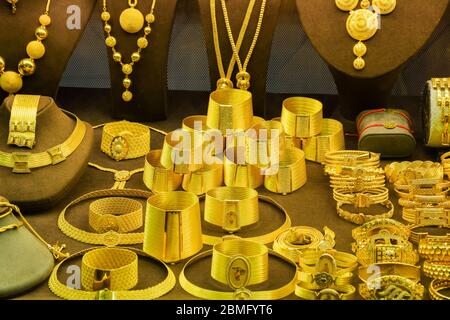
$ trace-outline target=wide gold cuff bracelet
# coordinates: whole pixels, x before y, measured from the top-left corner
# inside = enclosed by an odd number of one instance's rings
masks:
[[[104,198],[92,202],[89,207],[89,224],[93,230],[99,233],[104,233],[112,230],[119,233],[127,233],[139,229],[143,223],[143,214],[142,205],[139,201],[127,198],[119,197],[113,197],[109,198]]]
[[[198,170],[184,175],[182,183],[183,190],[199,195],[205,194],[205,193],[214,188],[221,186],[223,183],[223,164],[213,164],[211,165],[206,165]]]
[[[409,238],[411,232],[409,228],[400,222],[392,219],[378,218],[367,222],[361,226],[357,227],[352,230],[352,236],[358,243],[362,243],[362,242],[383,230],[396,235],[400,236],[406,240]]]
[[[103,128],[101,146],[101,151],[116,161],[127,159],[132,159],[144,156],[150,151],[150,128],[142,124],[126,121],[107,123]]]
[[[305,156],[304,152],[297,148],[288,148],[280,154],[278,169],[272,168],[267,171],[264,180],[264,185],[266,189],[272,192],[285,195],[299,189],[306,184],[307,178]],[[271,174],[272,169],[276,170],[276,174]]]
[[[429,292],[432,299],[435,300],[450,300],[450,296],[444,294],[440,292],[446,290],[450,288],[450,281],[446,280],[434,279],[431,283],[429,288]]]
[[[219,187],[210,190],[206,193],[204,215],[205,221],[214,225],[222,227],[226,231],[230,233],[236,232],[243,227],[251,225],[259,221],[259,205],[258,192],[253,189],[241,187]]]
[[[88,252],[82,256],[81,282],[83,289],[90,291],[98,291],[106,288],[112,291],[129,290],[135,287],[138,282],[138,257],[136,253],[125,249],[113,248],[100,248]]]
[[[227,129],[240,130],[245,130],[249,128],[253,121],[253,117],[252,94],[248,91],[236,89],[224,89],[213,91],[210,95],[207,117],[207,127],[214,129],[218,129],[225,135]]]
[[[358,272],[359,279],[363,282],[367,283],[366,282],[376,278],[388,275],[394,275],[403,277],[417,283],[420,282],[421,276],[421,272],[420,267],[409,264],[403,263],[378,263],[376,264],[368,265],[359,267]]]
[[[323,106],[321,102],[312,98],[298,97],[292,97],[283,101],[281,120],[286,133],[291,136],[301,138],[309,138],[320,134],[322,130]]]
[[[182,182],[183,175],[175,173],[171,170],[167,169],[162,166],[160,162],[162,150],[151,150],[145,158],[144,170],[143,177],[143,181],[146,186],[150,190],[155,193],[173,191],[179,188]]]
[[[377,277],[365,283],[360,284],[359,289],[360,295],[366,300],[422,300],[424,295],[425,289],[421,284],[401,276],[393,275],[384,275],[386,276]]]
[[[450,262],[440,261],[442,262],[436,262],[424,261],[423,267],[423,271],[425,275],[426,276],[433,279],[445,280],[449,280],[450,282]]]
[[[113,291],[110,285],[114,282],[120,281],[120,279],[114,280],[119,274],[109,275],[100,268],[99,272],[94,272],[89,281],[104,288],[96,291],[84,290],[80,290],[71,288],[60,282],[58,275],[60,269],[63,265],[76,258],[84,255],[93,250],[105,250],[105,248],[91,248],[79,252],[61,261],[54,269],[49,279],[48,285],[51,291],[56,295],[61,298],[69,300],[150,300],[158,298],[166,294],[172,290],[176,284],[176,280],[175,276],[169,267],[163,262],[135,248],[109,249],[101,255],[97,255],[95,258],[100,260],[95,263],[107,268],[130,262],[130,268],[137,267],[137,261],[129,253],[121,254],[126,251],[134,253],[150,261],[155,262],[163,267],[167,275],[163,281],[154,286],[144,289],[130,290],[119,289]],[[124,283],[118,283],[118,287],[129,286],[134,282],[134,275],[123,275],[130,278]],[[110,250],[114,250],[114,261],[111,259]],[[116,270],[122,275],[123,269]]]
[[[36,95],[20,95],[18,94],[14,96],[13,104],[11,108],[9,124],[9,132],[7,144],[11,145],[15,145],[19,147],[27,147],[32,149],[36,143],[35,138],[37,118],[37,111],[39,106],[40,96]]]
[[[220,130],[214,129],[210,129],[207,125],[207,117],[204,115],[195,115],[184,118],[182,122],[182,129],[190,134],[191,138],[191,143],[196,147],[202,146],[203,158],[205,155],[212,156],[220,154],[223,152],[223,147],[225,143],[225,139]],[[222,149],[216,151],[214,142],[217,138],[222,139]]]
[[[293,147],[301,149],[302,147],[302,138],[299,138],[288,135],[285,131],[285,144],[286,148],[291,148]],[[272,118],[271,121],[276,121],[281,123],[281,117],[275,117],[277,118]],[[284,131],[284,126],[283,129]]]
[[[439,238],[438,237],[422,239],[419,243],[418,250],[420,256],[427,260],[437,262],[450,262],[450,243],[449,238],[444,236]]]
[[[342,150],[340,151],[332,151],[326,153],[324,162],[325,168],[325,172],[327,172],[328,168],[340,166],[357,167],[380,168],[380,154],[371,152],[355,150]]]
[[[202,157],[197,155],[202,155],[202,145],[198,148],[193,147],[192,141],[184,141],[184,137],[185,131],[181,130],[176,130],[167,134],[165,138],[161,155],[160,161],[163,167],[176,173],[181,174],[186,174],[201,169],[203,165],[203,161]]]
[[[248,164],[245,161],[245,154],[243,148],[236,147],[226,149],[224,157],[224,182],[226,186],[233,187],[248,187],[253,189],[257,188],[263,184],[264,178],[262,174],[260,169],[254,165]]]
[[[414,224],[409,225],[408,227],[410,230],[410,241],[417,245],[423,240],[435,240],[439,241],[447,239],[449,242],[450,240],[450,229],[449,231],[450,226],[434,225],[430,224],[432,223],[427,223],[426,225]],[[425,231],[419,231],[416,229],[425,228],[427,227],[437,227],[438,230],[447,229],[447,234],[443,235],[438,235],[430,234],[429,232]]]
[[[198,197],[193,193],[181,191],[173,191],[171,192],[165,192],[154,195],[148,198],[147,203],[145,225],[143,250],[149,254],[158,258],[166,262],[174,263],[187,258],[195,254],[203,248],[200,210]]]
[[[403,162],[394,162],[390,164],[385,167],[386,176],[390,183],[395,183],[399,180],[401,180],[400,184],[407,184],[407,181],[415,179],[443,179],[443,168],[441,164],[437,162],[427,161],[421,161],[417,160],[412,162],[407,161]]]

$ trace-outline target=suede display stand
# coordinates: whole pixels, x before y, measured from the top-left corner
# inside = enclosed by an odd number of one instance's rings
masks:
[[[265,116],[266,110],[266,89],[267,75],[274,33],[277,23],[281,4],[281,0],[269,0],[267,2],[261,32],[253,54],[248,67],[248,71],[251,76],[251,86],[249,90],[253,96],[253,106],[254,114],[258,116]],[[210,5],[210,0],[198,0],[206,43],[208,56],[211,86],[211,90],[216,90],[217,82],[220,78],[216,57],[213,38]],[[233,54],[229,39],[226,30],[221,4],[219,0],[216,0],[216,12],[220,46],[225,72],[226,73],[231,58]],[[235,41],[237,40],[248,5],[248,1],[234,0],[227,0],[227,6],[231,27]],[[244,61],[253,40],[261,6],[261,0],[257,0],[248,27],[240,52],[242,63]],[[236,75],[239,70],[236,64],[231,80],[236,84]]]
[[[48,28],[49,36],[44,42],[46,52],[44,57],[36,61],[37,68],[35,74],[29,77],[25,77],[23,87],[19,94],[34,94],[55,97],[59,84],[68,62],[89,20],[95,6],[96,0],[52,0],[50,8],[50,15],[52,22]],[[39,16],[44,13],[47,1],[45,0],[19,1],[16,14],[12,14],[8,3],[4,0],[0,5],[0,43],[4,44],[0,47],[0,54],[6,61],[6,70],[17,71],[17,66],[20,60],[27,57],[26,47],[29,42],[35,39],[34,33],[39,24]],[[75,4],[80,10],[81,29],[68,30],[67,24],[71,14],[67,13],[68,8]],[[0,102],[6,98],[7,93],[0,89]]]
[[[0,234],[0,298],[11,297],[22,293],[45,281],[53,269],[54,264],[54,260],[52,255],[46,246],[29,231],[24,225],[19,228],[8,230]],[[0,220],[0,227],[2,227],[20,222],[11,214]],[[0,215],[9,211],[4,207],[0,207]],[[0,196],[0,202],[8,202],[6,199]]]
[[[129,102],[123,101],[122,94],[125,90],[122,83],[125,76],[122,72],[119,64],[113,60],[110,47],[108,51],[111,79],[112,108],[114,117],[121,120],[126,119],[132,121],[149,121],[164,120],[167,115],[167,68],[170,42],[176,7],[178,0],[163,0],[156,3],[154,14],[156,19],[152,26],[152,32],[147,38],[150,44],[141,53],[141,60],[134,65],[133,72],[130,76],[132,83],[130,90],[133,94],[133,99]],[[117,40],[117,49],[122,55],[123,61],[129,63],[131,54],[137,50],[137,39],[143,35],[143,31],[133,34],[126,33],[120,26],[119,18],[122,11],[129,7],[127,1],[108,1],[108,10],[111,15],[112,34]],[[145,15],[150,12],[152,0],[139,1],[137,8]],[[96,16],[100,17],[101,8]]]
[[[41,210],[51,207],[71,190],[83,173],[86,167],[93,144],[93,132],[89,124],[86,123],[86,132],[83,140],[77,149],[64,161],[58,164],[32,169],[30,174],[18,174],[12,173],[12,168],[0,167],[0,194],[5,196],[13,203],[26,210]],[[36,145],[30,152],[36,153],[45,151],[64,142],[72,133],[77,121],[60,110],[51,97],[40,97],[37,117],[36,138]],[[0,109],[0,150],[4,152],[25,152],[31,150],[6,144],[9,128],[10,112],[14,97],[6,98]]]
[[[396,10],[388,15],[381,15],[381,28],[373,38],[365,42],[369,51],[364,58],[366,62],[365,70],[358,71],[353,68],[353,47],[357,42],[346,32],[346,23],[349,13],[339,10],[333,0],[296,0],[299,14],[304,29],[314,47],[329,66],[338,89],[342,115],[349,120],[354,120],[357,114],[366,109],[389,107],[388,98],[405,64],[425,45],[439,25],[444,19],[446,11],[449,6],[449,0],[410,0],[406,1],[398,0]]]

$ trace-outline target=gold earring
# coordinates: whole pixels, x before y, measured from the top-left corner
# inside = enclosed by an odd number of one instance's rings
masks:
[[[140,11],[135,8],[138,4],[138,0],[128,0],[129,7],[122,12],[120,16],[120,24],[123,30],[129,33],[137,33],[143,28],[144,24],[144,16]]]
[[[396,0],[373,0],[372,4],[374,8],[378,8],[380,11],[379,13],[383,15],[385,15],[389,14],[395,10],[396,6]]]
[[[19,1],[20,0],[7,0],[7,2],[11,4],[12,9],[12,13],[15,14],[17,8],[16,5]]]
[[[359,0],[335,0],[336,6],[341,10],[346,11],[350,11],[357,7]]]

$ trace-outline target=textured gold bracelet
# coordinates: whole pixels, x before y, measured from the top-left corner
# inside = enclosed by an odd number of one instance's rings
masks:
[[[429,288],[429,292],[432,299],[435,300],[450,300],[450,296],[449,295],[445,295],[439,291],[442,291],[450,288],[450,281],[446,280],[434,279],[431,283]]]
[[[391,263],[378,263],[359,267],[358,272],[359,279],[363,282],[367,282],[371,279],[387,275],[395,275],[403,277],[417,283],[420,282],[421,276],[421,272],[420,267],[409,264],[403,263]]]
[[[9,132],[7,144],[11,145],[15,145],[19,147],[27,147],[31,149],[33,148],[36,142],[35,140],[37,111],[39,106],[40,96],[34,95],[20,95],[18,94],[14,96],[13,104],[11,108],[9,124]]]
[[[323,110],[323,106],[321,102],[312,98],[298,97],[292,97],[283,101],[281,120],[286,133],[291,136],[301,138],[308,138],[319,135],[322,130]]]
[[[183,190],[199,195],[205,194],[205,193],[214,188],[221,186],[223,183],[223,164],[215,163],[217,164],[207,165],[196,171],[183,175],[183,179],[182,184]]]
[[[371,152],[355,150],[342,150],[340,151],[334,151],[326,153],[324,162],[325,168],[325,173],[331,167],[344,166],[353,167],[380,168],[380,154]]]
[[[450,261],[444,261],[436,262],[428,261],[424,261],[423,267],[423,271],[425,275],[426,276],[433,279],[445,280],[449,280],[450,282]]]
[[[420,256],[427,260],[437,262],[450,262],[450,244],[449,237],[443,236],[445,237],[436,237],[423,239],[419,242],[418,251]]]
[[[368,214],[360,212],[356,213],[347,211],[342,208],[345,203],[337,201],[337,212],[340,217],[346,220],[355,224],[361,225],[365,223],[374,219],[385,218],[392,218],[394,213],[394,206],[390,200],[388,200],[377,204],[383,205],[382,206],[386,207],[387,211],[375,215],[371,214]]]
[[[305,287],[300,285],[296,285],[295,292],[296,296],[300,297],[301,299],[308,300],[353,300],[356,291],[355,287],[351,285],[333,286],[334,287],[318,290],[305,288]]]
[[[446,239],[450,241],[450,230],[448,231],[446,235],[438,236],[440,235],[433,235],[427,232],[421,232],[417,231],[417,229],[425,227],[436,227],[441,228],[450,229],[450,226],[434,225],[428,223],[427,225],[413,224],[409,225],[408,227],[410,230],[410,241],[417,245],[423,240],[428,240],[428,239],[432,240],[436,239],[436,240],[440,241],[441,239],[445,241],[445,239]]]
[[[402,213],[402,217],[404,220],[417,225],[447,226],[450,226],[450,209],[435,207],[420,207],[416,208],[403,208]]]
[[[104,153],[114,160],[119,161],[127,159],[132,159],[141,157],[149,153],[150,149],[150,128],[144,125],[138,123],[125,121],[117,121],[119,122],[114,122],[104,125],[102,133],[101,150]]]
[[[342,166],[337,167],[330,167],[326,169],[326,173],[330,176],[330,186],[334,189],[338,188],[351,190],[355,192],[367,190],[368,189],[381,188],[385,186],[385,179],[384,170],[380,168],[350,167]]]
[[[364,208],[368,207],[373,204],[377,204],[385,202],[389,199],[389,190],[384,187],[380,187],[382,188],[371,189],[360,192],[355,192],[349,191],[345,189],[333,189],[333,196],[334,200],[346,204],[351,204],[358,208]]]
[[[357,227],[352,230],[352,236],[357,242],[362,243],[367,240],[374,235],[378,234],[382,229],[392,234],[395,234],[402,237],[403,239],[408,240],[411,232],[409,228],[400,222],[392,219],[378,218],[367,222],[361,226]]]
[[[241,148],[235,147],[237,148],[229,148],[225,151],[224,160],[224,182],[226,186],[233,187],[247,187],[255,189],[262,185],[264,181],[264,178],[259,168],[253,165],[245,163],[245,157],[240,158],[238,154],[243,154],[244,150],[239,149]]]
[[[397,181],[394,185],[394,189],[400,198],[411,199],[418,195],[444,195],[448,193],[450,189],[450,182],[437,179],[416,179],[411,181],[407,184],[402,184],[401,181]]]
[[[151,150],[145,158],[143,181],[146,186],[150,190],[155,193],[173,191],[179,188],[182,183],[183,176],[163,167],[160,162],[162,150]]]
[[[415,209],[424,208],[450,208],[450,200],[447,200],[447,196],[444,194],[440,194],[436,195],[414,195],[408,199],[402,198],[399,199],[399,205],[405,208]]]
[[[133,300],[150,300],[158,298],[166,294],[172,290],[176,284],[176,280],[175,276],[169,267],[163,262],[135,248],[123,248],[133,252],[149,260],[154,261],[163,266],[167,274],[166,279],[154,286],[145,289],[133,290],[129,291],[127,290],[113,291],[106,289],[98,291],[87,291],[70,288],[59,281],[58,277],[58,273],[63,264],[72,260],[77,257],[81,256],[88,252],[100,248],[91,248],[79,252],[61,261],[54,269],[49,279],[48,285],[51,291],[56,295],[61,298],[69,300],[91,300],[102,299]]]
[[[336,270],[341,274],[352,273],[358,266],[357,258],[355,255],[348,253],[329,248],[323,249],[319,247],[314,249],[307,249],[299,252],[299,256],[298,261],[300,269],[306,272],[312,273],[316,272],[316,265],[319,258],[325,253],[333,257],[336,266]]]
[[[158,258],[166,262],[174,263],[192,256],[201,250],[203,246],[202,239],[202,232],[200,210],[198,197],[193,193],[181,191],[174,191],[156,194],[147,199],[143,250],[149,254]]]
[[[259,221],[259,207],[258,192],[253,189],[241,187],[219,187],[210,190],[206,193],[205,202],[204,217],[205,221],[214,225],[222,227],[222,229],[230,233],[236,232],[243,227],[251,225]]]
[[[365,283],[360,284],[359,291],[361,297],[366,300],[422,300],[424,295],[425,288],[421,284],[401,276],[393,275],[384,275],[386,276],[377,277]]]
[[[142,205],[139,201],[122,197],[110,197],[93,201],[89,206],[89,224],[92,229],[98,233],[104,233],[112,230],[119,233],[127,233],[139,229],[143,224],[143,214]]]
[[[428,161],[421,161],[417,160],[412,162],[407,161],[403,162],[394,162],[390,164],[385,167],[386,176],[390,183],[395,183],[399,180],[402,180],[401,184],[407,184],[407,180],[418,179],[443,179],[443,168],[441,164],[436,162]]]

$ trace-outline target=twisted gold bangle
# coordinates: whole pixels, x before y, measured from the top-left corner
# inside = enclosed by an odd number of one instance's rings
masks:
[[[298,97],[292,97],[283,101],[283,104],[281,118],[281,122],[287,134],[294,137],[303,138],[308,138],[319,135],[322,130],[323,106],[321,102],[312,98]]]
[[[444,294],[439,291],[442,291],[450,288],[450,281],[446,280],[434,279],[431,283],[429,288],[429,292],[432,299],[435,300],[450,300],[450,296]]]
[[[152,150],[146,155],[145,160],[143,178],[144,183],[148,189],[155,193],[173,191],[179,188],[182,182],[183,175],[175,173],[171,170],[167,169],[162,166],[160,162],[162,150]]]

